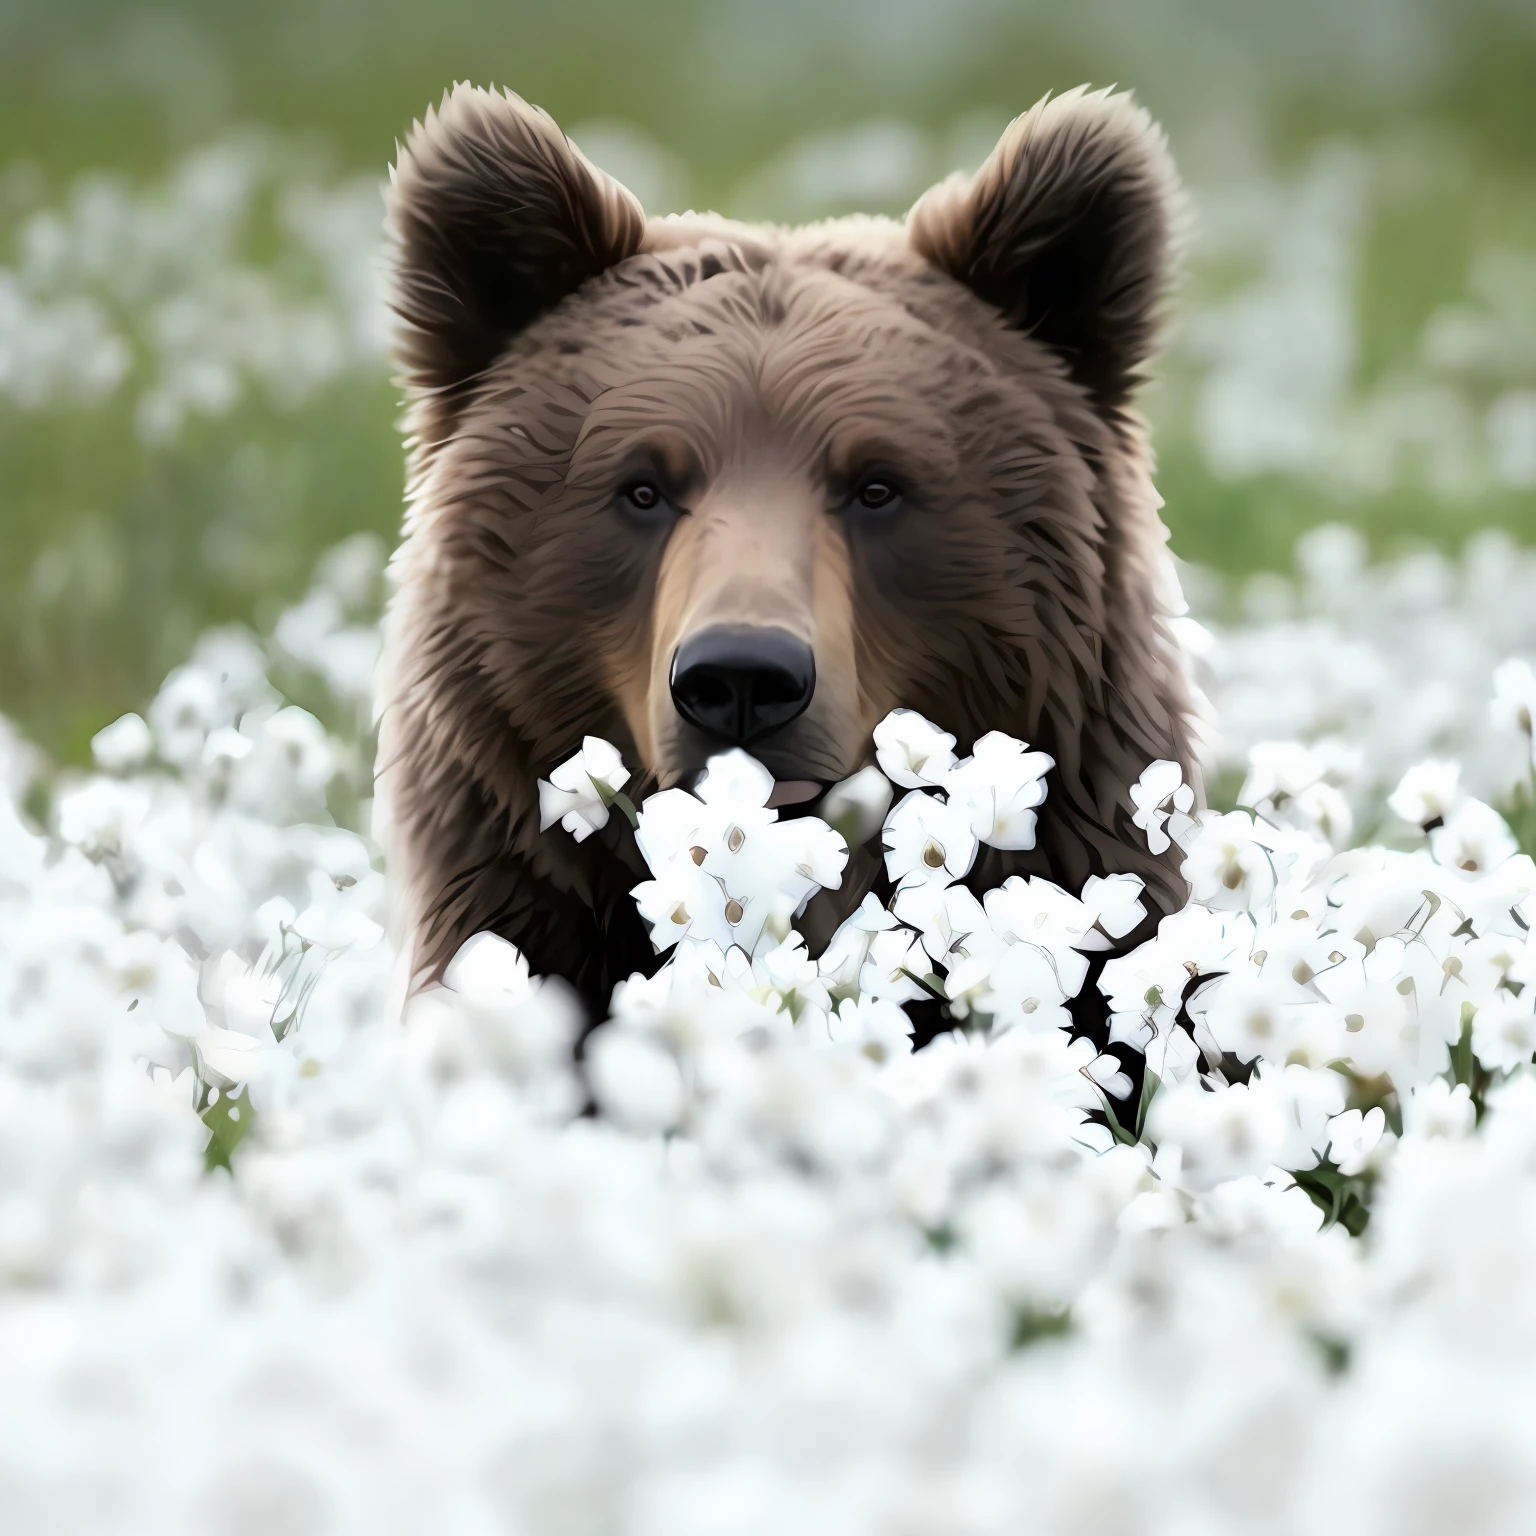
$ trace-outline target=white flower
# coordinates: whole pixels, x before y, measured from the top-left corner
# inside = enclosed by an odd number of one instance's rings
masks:
[[[940,786],[955,762],[953,735],[943,732],[916,712],[897,708],[875,727],[873,737],[879,767],[888,779],[899,786],[910,789]]]
[[[1134,807],[1133,824],[1145,831],[1150,851],[1155,855],[1165,852],[1172,843],[1166,826],[1173,817],[1175,833],[1185,829],[1193,803],[1193,790],[1184,782],[1182,766],[1170,760],[1158,760],[1149,765],[1136,784],[1130,787],[1130,796]]]
[[[1146,886],[1139,876],[1128,874],[1114,874],[1105,877],[1089,876],[1081,893],[1081,902],[1092,914],[1097,925],[1110,940],[1118,940],[1130,934],[1148,915],[1142,898]],[[1091,936],[1086,935],[1081,948],[1094,947]]]
[[[816,888],[838,889],[848,860],[848,846],[841,834],[818,817],[802,816],[779,824],[776,840],[793,869],[793,877],[781,876],[781,885],[798,891],[807,880]],[[805,904],[803,898],[796,900],[794,910],[797,917]]]
[[[695,790],[698,799],[710,806],[759,808],[767,806],[774,787],[774,777],[762,764],[741,749],[737,748],[710,758]]]
[[[55,812],[59,834],[64,842],[78,848],[91,859],[120,856],[129,850],[151,811],[151,799],[140,781],[121,782],[99,777],[68,788],[60,795]]]
[[[948,804],[931,794],[915,789],[901,800],[886,820],[883,835],[887,876],[896,885],[910,880],[946,884],[964,877],[973,866],[978,846],[969,810],[962,805]]]
[[[1085,1074],[1112,1098],[1119,1100],[1127,1099],[1133,1090],[1133,1081],[1124,1071],[1118,1058],[1107,1053],[1098,1056],[1083,1069]]]
[[[1291,1039],[1296,1027],[1298,1005],[1278,995],[1276,987],[1259,976],[1239,971],[1210,984],[1202,993],[1201,1018],[1221,1050],[1230,1052],[1245,1063],[1261,1056],[1282,1064],[1288,1058]]]
[[[931,973],[931,964],[917,936],[907,929],[898,927],[873,933],[859,976],[859,989],[862,994],[898,1003],[931,997],[933,993],[923,980]]]
[[[1494,697],[1490,707],[1490,717],[1496,728],[1520,732],[1529,740],[1536,736],[1533,721],[1536,717],[1536,674],[1527,662],[1519,658],[1511,658],[1498,665],[1493,675]]]
[[[1411,1088],[1401,1101],[1402,1119],[1405,1134],[1452,1139],[1460,1139],[1470,1134],[1476,1125],[1476,1108],[1471,1099],[1469,1086],[1464,1083],[1452,1085],[1443,1078],[1437,1078]]]
[[[898,926],[898,919],[884,908],[873,893],[866,893],[859,906],[838,928],[818,961],[820,975],[828,989],[844,990],[856,987],[875,934]]]
[[[115,773],[127,772],[142,765],[150,756],[154,748],[153,736],[147,723],[137,713],[127,713],[100,731],[91,740],[92,753],[97,764],[105,771]]]
[[[1251,911],[1268,902],[1277,883],[1266,835],[1247,812],[1235,811],[1206,819],[1190,844],[1181,869],[1195,900],[1218,910]]]
[[[1287,1141],[1287,1118],[1272,1094],[1238,1084],[1209,1091],[1193,1080],[1170,1084],[1166,1082],[1148,1111],[1148,1129],[1159,1150],[1154,1166],[1166,1180],[1189,1191],[1206,1191],[1225,1181],[1262,1173],[1271,1166]]]
[[[1353,814],[1344,793],[1332,784],[1320,780],[1298,793],[1287,805],[1284,816],[1291,824],[1326,839],[1335,849],[1347,845],[1354,830]]]
[[[490,1009],[508,1007],[524,1000],[530,992],[530,971],[526,959],[512,944],[495,934],[483,932],[471,937],[461,945],[443,973],[442,984],[472,1006]]]
[[[1460,767],[1458,763],[1432,760],[1420,763],[1406,771],[1387,803],[1392,811],[1404,820],[1420,827],[1447,817],[1456,803],[1459,793]]]
[[[1350,1176],[1360,1173],[1366,1168],[1382,1139],[1386,1126],[1384,1110],[1378,1106],[1363,1113],[1357,1109],[1346,1111],[1328,1120],[1329,1157],[1342,1174]]]
[[[1532,1005],[1531,993],[1528,988],[1520,998],[1506,997],[1479,1006],[1474,1016],[1472,1041],[1474,1053],[1483,1066],[1493,1071],[1507,1070],[1530,1063],[1536,1055],[1536,1014]]]
[[[930,882],[915,882],[899,889],[893,902],[894,915],[921,933],[923,947],[936,966],[950,969],[945,989],[957,1017],[963,1017],[973,1004],[976,994],[988,984],[991,965],[1007,944],[994,930],[980,902],[964,885],[943,887]]]
[[[798,1023],[805,1009],[826,1012],[831,1006],[828,989],[820,973],[817,963],[807,952],[804,939],[799,933],[791,932],[785,940],[753,958],[751,970],[755,987],[754,994],[767,1004],[784,1007]]]
[[[651,926],[653,942],[661,952],[681,940],[718,945],[723,952],[737,946],[750,956],[786,937],[791,922],[818,889],[837,887],[847,860],[847,848],[841,837],[818,818],[805,816],[783,824],[766,804],[774,786],[770,773],[740,750],[711,758],[696,796],[677,788],[650,795],[639,809],[635,840],[654,876],[632,890],[639,909]]]
[[[988,964],[985,989],[977,991],[962,965],[956,967],[951,980],[956,989],[975,992],[975,1008],[991,1016],[995,1032],[1017,1027],[1038,1031],[1066,1027],[1071,1021],[1064,1002],[1077,991],[1070,981],[1064,984],[1054,956],[1046,949],[1029,941],[1007,945]]]
[[[253,738],[232,727],[219,727],[210,732],[204,744],[201,761],[203,766],[217,775],[225,775],[236,764],[247,758],[256,746]]]
[[[962,804],[970,813],[973,832],[981,842],[1000,849],[1024,851],[1035,847],[1036,809],[1046,800],[1045,774],[1056,764],[1048,754],[1028,751],[1026,744],[995,730],[977,739],[971,756],[950,770],[942,782],[951,804]]]
[[[1231,970],[1253,952],[1255,921],[1249,914],[1219,911],[1192,904],[1162,919],[1155,936],[1129,953],[1106,963],[1099,985],[1115,1010],[1130,1010],[1152,1005],[1177,1004],[1188,984],[1198,978]]]
[[[1010,944],[1024,942],[1038,946],[1049,954],[1067,997],[1076,995],[1086,975],[1088,963],[1085,952],[1105,947],[1106,942],[1096,928],[1097,914],[1084,903],[1046,879],[1013,876],[985,896],[984,907],[993,931]]]
[[[294,706],[286,706],[264,719],[254,731],[250,750],[237,758],[221,733],[217,738],[214,756],[233,768],[233,791],[242,806],[278,820],[309,818],[323,808],[325,791],[336,772],[336,760],[325,728],[313,714]],[[198,758],[202,758],[216,734],[211,731],[199,746]],[[249,718],[242,724],[249,730]]]
[[[1448,987],[1444,964],[1427,942],[1391,936],[1378,940],[1369,952],[1317,975],[1314,986],[1333,1004],[1340,1029],[1336,1046],[1337,1055],[1364,1076],[1388,1075],[1400,1090],[1447,1070],[1450,1046],[1459,1040],[1461,1029],[1461,995]]]
[[[702,845],[699,839],[712,837],[721,820],[719,815],[710,815],[701,801],[684,789],[676,788],[651,793],[638,808],[635,840],[649,868],[658,873],[679,857],[689,855],[693,847]],[[772,818],[761,816],[754,819],[761,825]]]
[[[208,732],[217,725],[229,723],[217,681],[204,668],[188,665],[177,669],[168,677],[150,707],[149,714],[160,756],[175,767],[188,768],[200,759]]]
[[[1447,817],[1443,824],[1430,832],[1430,849],[1437,863],[1473,876],[1485,875],[1495,870],[1518,852],[1518,845],[1501,816],[1491,807],[1479,800],[1465,798]]]
[[[850,848],[860,847],[879,831],[891,806],[892,792],[890,781],[872,764],[830,788],[821,803],[820,817],[843,837]]]
[[[846,998],[840,1003],[828,1023],[831,1038],[836,1045],[853,1047],[881,1065],[911,1054],[912,1022],[899,1005],[888,997],[862,996],[856,999]]]
[[[1249,749],[1249,771],[1238,796],[1240,805],[1257,808],[1262,804],[1278,809],[1324,777],[1326,766],[1322,756],[1315,748],[1292,741],[1261,741]]]
[[[580,751],[557,767],[548,781],[539,780],[540,828],[545,831],[557,821],[579,843],[606,825],[609,817],[609,803],[631,777],[616,748],[601,738],[586,736]]]
[[[641,1034],[611,1024],[597,1029],[587,1041],[584,1060],[587,1076],[597,1101],[606,1113],[637,1132],[650,1133],[665,1131],[677,1123],[685,1103],[685,1087],[675,1059],[667,1051]]]
[[[1344,1079],[1332,1069],[1295,1064],[1282,1066],[1260,1060],[1250,1081],[1250,1092],[1267,1098],[1277,1107],[1287,1134],[1273,1156],[1276,1166],[1295,1172],[1315,1168],[1329,1146],[1329,1121],[1343,1109],[1346,1089]]]

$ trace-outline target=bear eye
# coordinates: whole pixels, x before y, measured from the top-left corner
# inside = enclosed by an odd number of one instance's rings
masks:
[[[666,515],[669,509],[667,498],[655,482],[647,479],[633,482],[625,487],[620,494],[619,503],[620,510],[637,522],[651,527]]]
[[[884,479],[875,478],[864,482],[860,487],[854,498],[857,505],[864,509],[874,511],[894,511],[901,499],[900,492],[892,482]]]

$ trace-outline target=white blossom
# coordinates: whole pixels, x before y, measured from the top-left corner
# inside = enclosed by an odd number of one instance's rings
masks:
[[[931,964],[917,935],[904,928],[890,928],[873,934],[857,980],[861,994],[898,1003],[921,999],[932,995],[932,988],[925,982],[931,974]]]
[[[829,989],[840,990],[858,987],[859,976],[876,933],[897,927],[897,917],[883,906],[873,893],[866,893],[857,909],[839,926],[818,961],[818,972]]]
[[[840,833],[850,848],[862,846],[880,830],[892,801],[891,783],[877,767],[869,765],[827,790],[820,808],[820,818]]]
[[[1134,808],[1133,823],[1145,833],[1150,851],[1154,854],[1164,853],[1175,840],[1182,843],[1181,834],[1191,828],[1190,816],[1194,801],[1192,788],[1184,781],[1182,766],[1169,760],[1159,760],[1149,765],[1136,784],[1130,787],[1130,797]]]
[[[1363,1112],[1358,1109],[1346,1110],[1328,1121],[1329,1157],[1344,1175],[1356,1175],[1365,1169],[1382,1140],[1386,1127],[1384,1111],[1378,1106]]]
[[[907,789],[939,787],[955,763],[955,737],[939,729],[911,710],[898,709],[891,712],[874,730],[873,737],[877,762],[882,772],[892,783]]]
[[[1536,1013],[1527,994],[1522,994],[1522,998],[1498,998],[1479,1007],[1473,1019],[1473,1049],[1479,1061],[1492,1070],[1501,1071],[1529,1064],[1536,1056]]]
[[[548,781],[539,780],[540,818],[541,830],[546,830],[558,821],[570,835],[580,842],[607,824],[612,797],[629,781],[630,773],[624,766],[616,748],[598,737],[586,736],[580,751],[557,767]]]
[[[1490,708],[1490,718],[1496,728],[1518,732],[1531,741],[1536,735],[1536,727],[1532,724],[1536,716],[1536,675],[1529,663],[1520,658],[1510,658],[1501,663],[1494,671],[1492,680],[1494,695]]]
[[[1178,816],[1197,897],[1126,952],[1156,904],[1133,875],[1091,877],[1077,894],[1038,874],[974,891],[976,821],[954,778],[923,783],[888,843],[908,873],[888,900],[865,893],[821,952],[796,929],[816,891],[838,888],[847,852],[824,821],[769,811],[772,778],[744,753],[715,760],[696,789],[656,792],[639,804],[636,842],[651,871],[636,893],[663,955],[619,986],[590,1036],[573,998],[496,933],[477,934],[409,1001],[383,932],[388,890],[368,839],[328,820],[359,744],[283,703],[252,637],[208,640],[162,695],[120,768],[52,775],[46,828],[16,804],[37,769],[0,772],[0,1313],[15,1335],[1,1387],[11,1503],[69,1523],[91,1497],[132,1527],[567,1529],[621,1512],[650,1529],[713,1529],[721,1507],[750,1509],[769,1528],[875,1529],[889,1514],[977,1531],[1089,1527],[1125,1513],[1169,1529],[1400,1527],[1442,1463],[1453,1523],[1488,1494],[1518,1527],[1529,1508],[1518,1428],[1530,1361],[1536,1137],[1536,870],[1481,801],[1454,793],[1428,850],[1327,846],[1302,800],[1317,785],[1364,794],[1332,755],[1327,780],[1280,752],[1255,817],[1177,811],[1174,780],[1149,820]],[[910,862],[917,835],[941,831],[968,854],[920,876]],[[251,1413],[278,1413],[288,1431],[249,1461]],[[315,608],[308,636],[317,674],[342,633]],[[947,1011],[951,1030],[914,1052],[914,1023]],[[806,1462],[807,1431],[845,1477]],[[942,1479],[910,1446],[946,1445]]]
[[[1055,762],[1048,754],[1028,751],[1026,744],[995,730],[976,739],[972,756],[951,768],[942,781],[949,803],[963,805],[970,814],[973,834],[985,845],[1007,850],[1028,850],[1034,848],[1037,809],[1046,799],[1045,775]]]
[[[1145,887],[1140,877],[1128,874],[1116,874],[1105,877],[1090,876],[1084,885],[1081,895],[1082,904],[1093,914],[1096,925],[1108,939],[1119,940],[1128,936],[1147,917],[1147,910],[1142,898]]]
[[[1430,831],[1430,849],[1437,862],[1444,866],[1472,875],[1496,870],[1518,852],[1518,845],[1504,820],[1493,808],[1478,800],[1468,798],[1460,801],[1441,825]]]
[[[588,1079],[601,1106],[623,1124],[641,1132],[666,1130],[677,1122],[685,1103],[685,1090],[679,1070],[671,1055],[638,1033],[609,1026],[596,1032],[588,1041],[585,1060]]]
[[[1427,761],[1408,769],[1388,799],[1389,806],[1402,819],[1420,827],[1446,818],[1459,800],[1460,766],[1454,762]]]
[[[1443,1078],[1436,1078],[1426,1083],[1414,1086],[1401,1100],[1404,1133],[1428,1137],[1436,1136],[1457,1139],[1469,1134],[1476,1124],[1476,1108],[1471,1099],[1469,1086],[1465,1083],[1451,1084]]]
[[[140,767],[151,755],[154,745],[152,734],[146,722],[137,713],[127,713],[96,734],[91,741],[92,753],[96,762],[104,771],[120,773]]]
[[[854,1047],[879,1065],[911,1054],[912,1024],[906,1013],[890,998],[861,997],[843,999],[829,1021],[829,1036],[837,1045]]]
[[[968,808],[948,802],[916,789],[901,799],[887,818],[883,833],[887,877],[895,884],[909,882],[946,884],[964,877],[971,869],[979,847]]]
[[[1195,900],[1216,909],[1255,911],[1269,902],[1276,886],[1276,871],[1270,848],[1273,838],[1248,814],[1239,810],[1205,820],[1187,847],[1187,855],[1181,867]]]
[[[1240,1084],[1209,1091],[1192,1080],[1164,1087],[1153,1102],[1149,1116],[1149,1128],[1158,1145],[1157,1168],[1165,1170],[1168,1181],[1177,1187],[1193,1191],[1209,1190],[1224,1180],[1262,1173],[1280,1154],[1287,1136],[1286,1116],[1272,1096]]]

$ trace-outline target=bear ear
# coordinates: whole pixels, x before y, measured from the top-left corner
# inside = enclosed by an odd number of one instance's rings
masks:
[[[1053,100],[1047,97],[1012,123],[975,177],[954,176],[926,192],[907,216],[910,242],[922,256],[1001,310],[1006,320],[1055,349],[1101,409],[1113,410],[1127,401],[1155,344],[1160,303],[1171,274],[1179,198],[1177,179],[1162,133],[1130,96],[1077,89]]]
[[[415,124],[392,172],[387,221],[396,247],[390,301],[401,322],[394,347],[407,386],[418,396],[441,403],[435,426],[443,429],[461,392],[496,358],[515,334],[581,284],[637,251],[646,225],[644,211],[628,191],[584,158],[547,114],[514,96],[460,85],[445,94],[441,107]]]

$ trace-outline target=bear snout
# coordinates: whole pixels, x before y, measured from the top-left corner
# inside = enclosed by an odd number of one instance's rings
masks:
[[[685,639],[674,654],[670,672],[671,697],[680,716],[692,726],[728,746],[743,746],[791,723],[808,709],[817,683],[815,659],[811,646],[783,628],[713,625]]]

